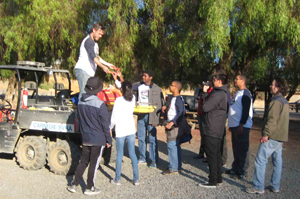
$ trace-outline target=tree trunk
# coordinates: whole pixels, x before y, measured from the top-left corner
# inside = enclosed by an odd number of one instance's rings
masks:
[[[16,72],[13,72],[13,73],[8,80],[9,82],[8,81],[8,86],[6,90],[5,99],[6,100],[12,105],[12,109],[16,109],[17,105],[18,95],[18,83],[16,77]]]

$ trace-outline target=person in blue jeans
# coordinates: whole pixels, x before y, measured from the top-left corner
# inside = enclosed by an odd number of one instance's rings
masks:
[[[265,192],[265,175],[266,167],[268,163],[268,158],[272,156],[273,169],[273,173],[271,178],[270,187],[270,191],[277,193],[280,191],[280,183],[282,171],[282,150],[283,142],[288,141],[289,115],[289,106],[288,102],[284,97],[287,92],[287,85],[286,81],[282,78],[275,78],[272,83],[270,87],[271,92],[273,96],[269,105],[267,117],[265,118],[264,125],[262,131],[262,137],[260,141],[261,142],[256,156],[255,165],[255,170],[252,188],[247,188],[245,192],[253,194],[253,193],[262,194]]]
[[[113,129],[115,126],[116,140],[117,155],[116,162],[116,177],[110,181],[113,184],[120,185],[121,174],[122,166],[122,160],[124,153],[123,148],[124,150],[124,144],[126,140],[127,142],[129,156],[132,162],[133,174],[133,185],[139,185],[139,176],[138,163],[137,158],[135,152],[135,126],[133,114],[136,100],[133,94],[132,86],[129,81],[122,82],[121,91],[123,95],[122,97],[118,97],[115,102],[112,113],[111,120],[110,129]]]
[[[150,168],[156,168],[158,158],[157,137],[157,132],[156,127],[159,123],[159,116],[160,118],[159,112],[161,109],[164,102],[164,98],[162,93],[161,88],[154,83],[152,81],[154,74],[153,70],[147,70],[143,72],[143,81],[133,85],[133,90],[137,92],[137,100],[139,105],[153,105],[157,108],[151,113],[143,114],[139,114],[137,124],[138,131],[137,133],[139,149],[139,164],[147,164],[146,160],[147,142],[147,130],[148,132],[149,150]]]
[[[169,162],[169,168],[162,173],[163,175],[176,174],[182,169],[181,152],[180,140],[184,135],[184,129],[179,128],[180,123],[185,120],[184,115],[185,114],[184,101],[181,95],[180,96],[180,91],[182,87],[182,84],[178,81],[173,81],[171,85],[169,87],[170,92],[172,93],[173,97],[168,100],[171,100],[167,102],[168,106],[163,106],[162,111],[167,113],[168,122],[166,126],[167,142]]]

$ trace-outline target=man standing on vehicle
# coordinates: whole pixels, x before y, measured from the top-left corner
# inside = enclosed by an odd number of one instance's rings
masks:
[[[75,177],[72,183],[72,185],[67,187],[67,190],[73,193],[77,192],[76,191],[76,187],[79,183],[86,168],[89,165],[87,184],[86,188],[84,192],[85,195],[94,195],[100,193],[100,189],[95,188],[95,182],[96,172],[99,166],[100,161],[102,156],[102,152],[105,146],[110,147],[112,143],[112,139],[110,133],[108,117],[108,113],[107,109],[106,104],[97,97],[97,93],[101,91],[103,87],[103,84],[98,77],[90,77],[87,82],[85,89],[86,93],[83,94],[81,99],[78,104],[77,111],[78,109],[78,116],[79,130],[82,136],[82,155],[78,166],[75,173]]]
[[[225,74],[215,74],[212,81],[214,87],[206,102],[205,100],[209,86],[204,85],[203,89],[203,93],[201,97],[203,101],[202,110],[204,114],[203,119],[203,129],[204,149],[206,154],[209,167],[209,180],[207,183],[199,184],[199,186],[207,188],[216,188],[216,184],[222,183],[222,177],[221,170],[222,166],[221,149],[221,144],[222,138],[224,134],[225,123],[227,115],[227,95],[228,87],[226,86],[227,78]]]
[[[146,152],[147,146],[146,139],[147,131],[148,129],[149,143],[149,150],[150,168],[156,168],[157,158],[158,160],[157,137],[157,132],[156,127],[159,123],[159,116],[160,118],[159,112],[161,109],[164,102],[164,98],[162,93],[161,88],[154,83],[152,81],[154,74],[153,70],[147,70],[143,72],[143,82],[139,83],[133,85],[133,90],[137,91],[137,100],[140,105],[152,105],[156,106],[155,112],[144,114],[139,114],[138,117],[137,128],[138,126],[138,133],[139,155],[139,164],[146,164]]]
[[[235,85],[239,88],[238,92],[233,96],[229,109],[228,118],[228,126],[232,134],[232,145],[234,160],[232,164],[232,168],[224,172],[227,174],[232,174],[238,178],[242,178],[247,175],[247,169],[249,166],[249,135],[252,124],[253,111],[252,108],[252,96],[250,92],[246,87],[246,80],[247,80],[245,75],[237,75],[235,79]]]
[[[270,184],[270,190],[275,193],[279,193],[282,168],[282,152],[283,142],[288,141],[289,119],[289,104],[285,97],[288,87],[285,79],[281,78],[275,78],[272,83],[270,87],[271,92],[273,96],[269,105],[267,116],[265,119],[264,124],[262,131],[262,137],[260,141],[260,145],[256,156],[255,165],[255,170],[252,188],[247,188],[246,191],[248,193],[254,193],[263,194],[265,187],[265,175],[266,167],[268,163],[268,158],[272,155],[273,171]]]
[[[92,32],[89,35],[85,37],[81,44],[80,49],[80,53],[78,61],[76,64],[75,69],[75,75],[78,81],[80,91],[79,98],[79,100],[84,92],[84,89],[87,81],[89,78],[94,76],[96,71],[97,65],[101,68],[102,68],[105,73],[109,73],[111,71],[107,68],[115,69],[116,68],[113,64],[109,63],[102,59],[99,55],[99,50],[98,43],[97,43],[101,37],[105,34],[105,28],[102,24],[98,23],[95,23],[92,28]]]

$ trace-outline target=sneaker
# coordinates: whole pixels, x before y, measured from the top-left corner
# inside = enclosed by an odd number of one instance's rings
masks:
[[[140,184],[139,181],[140,180],[134,180],[133,183],[133,185],[138,186]]]
[[[197,184],[201,187],[208,188],[216,188],[217,186],[218,185],[208,183],[205,183],[201,184]]]
[[[238,175],[236,174],[231,177],[234,179],[245,179],[247,177],[244,175]]]
[[[100,193],[101,192],[100,189],[93,187],[90,189],[85,189],[84,194],[87,195],[95,195]]]
[[[236,172],[231,169],[229,170],[225,170],[225,172],[223,173],[230,175],[236,175]]]
[[[275,187],[270,186],[270,188],[269,188],[271,192],[275,193],[279,193],[281,191],[278,189],[273,188]]]
[[[139,159],[138,164],[147,164],[147,162],[142,160],[140,160]]]
[[[154,163],[153,163],[148,167],[153,169],[154,168],[156,168],[156,164]]]
[[[67,189],[68,191],[72,193],[76,193],[76,185],[70,185],[72,186],[68,186]]]
[[[203,154],[200,154],[194,157],[192,158],[195,159],[201,159],[205,158]]]
[[[121,185],[120,180],[111,179],[110,183],[111,181],[111,184],[120,185]]]
[[[163,175],[167,175],[178,174],[178,171],[175,171],[171,169],[168,169],[162,172]]]
[[[253,194],[262,194],[266,191],[262,190],[258,190],[253,187],[251,188],[246,188],[246,190],[244,190],[248,193]]]

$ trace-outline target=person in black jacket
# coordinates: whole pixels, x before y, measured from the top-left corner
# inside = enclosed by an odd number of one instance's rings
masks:
[[[227,80],[226,74],[215,74],[212,81],[214,88],[209,96],[205,102],[205,99],[207,94],[208,86],[203,86],[203,93],[200,97],[204,100],[203,103],[202,110],[204,114],[203,121],[203,136],[206,154],[209,167],[209,180],[207,183],[199,184],[199,186],[207,188],[216,188],[217,183],[222,183],[222,179],[221,170],[222,166],[221,149],[221,141],[224,134],[225,123],[227,115],[227,95],[228,87],[224,85]]]
[[[112,140],[110,133],[107,108],[104,102],[99,99],[96,94],[102,90],[103,84],[98,77],[90,77],[87,82],[85,89],[86,93],[83,94],[77,106],[78,114],[79,130],[82,136],[82,155],[78,166],[75,173],[75,177],[72,183],[72,185],[67,187],[67,190],[73,193],[77,192],[76,191],[76,187],[79,183],[86,168],[89,164],[87,184],[86,188],[84,192],[85,195],[94,195],[100,193],[100,189],[95,188],[95,179],[97,170],[102,156],[102,152],[106,144],[108,148],[111,146]]]

